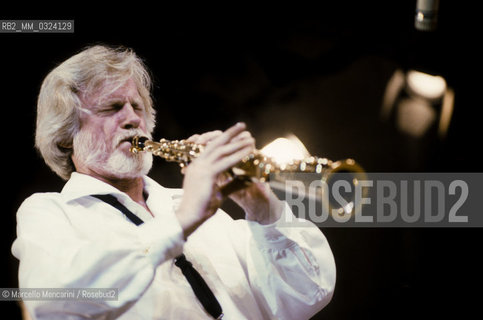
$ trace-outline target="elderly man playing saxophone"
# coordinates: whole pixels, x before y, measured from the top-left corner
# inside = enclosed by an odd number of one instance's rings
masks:
[[[134,154],[129,151],[133,136],[150,136],[155,125],[155,113],[151,98],[151,81],[146,67],[131,49],[98,45],[83,50],[53,69],[44,80],[39,94],[36,133],[36,146],[49,167],[67,182],[60,193],[36,193],[25,200],[17,212],[17,237],[12,246],[12,252],[19,260],[19,288],[115,288],[118,294],[116,299],[32,300],[24,302],[32,319],[211,319],[215,318],[236,319],[308,319],[328,304],[334,292],[335,280],[335,265],[332,253],[325,237],[316,226],[308,222],[302,227],[291,227],[281,222],[290,220],[292,213],[287,204],[281,201],[263,183],[255,183],[229,196],[243,208],[247,218],[236,221],[219,208],[222,201],[219,186],[220,177],[255,148],[255,141],[241,122],[224,131],[215,131],[193,136],[189,140],[206,146],[202,154],[185,168],[182,190],[164,188],[147,176],[152,164],[152,154],[144,152]],[[185,273],[192,265],[208,288],[209,299],[197,292]],[[217,305],[213,309],[204,300]]]

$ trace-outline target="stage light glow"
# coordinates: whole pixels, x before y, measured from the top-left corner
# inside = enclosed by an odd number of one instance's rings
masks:
[[[448,88],[445,94],[443,99],[441,115],[439,124],[438,133],[440,137],[441,138],[445,138],[447,133],[453,112],[454,104],[454,91],[450,88]]]
[[[389,80],[384,94],[381,112],[381,116],[384,121],[388,119],[398,97],[401,91],[405,86],[405,74],[401,69],[397,69]]]
[[[427,131],[435,120],[436,118],[436,112],[429,102],[420,98],[407,98],[400,101],[397,113],[397,125],[400,130],[414,137],[422,137]]]
[[[268,144],[260,150],[263,154],[270,158],[279,164],[287,164],[295,160],[301,160],[311,155],[309,153],[301,141],[297,137],[293,135],[288,135],[290,136],[275,139],[275,140]]]
[[[454,92],[452,88],[448,86],[446,81],[442,76],[432,75],[420,71],[410,70],[404,73],[401,69],[397,69],[389,80],[383,98],[381,112],[381,120],[387,121],[394,115],[395,124],[400,131],[417,138],[424,136],[429,130],[433,123],[436,123],[438,130],[438,134],[441,139],[445,138],[450,124],[454,106]]]
[[[408,71],[406,79],[408,88],[410,91],[412,93],[427,99],[433,100],[441,98],[444,94],[446,90],[446,82],[442,76],[436,76],[417,71],[412,70]]]

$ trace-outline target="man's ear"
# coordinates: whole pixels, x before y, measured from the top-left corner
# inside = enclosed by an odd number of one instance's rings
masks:
[[[62,142],[58,142],[57,145],[58,148],[64,151],[71,151],[72,153],[73,146],[73,142],[61,141]]]

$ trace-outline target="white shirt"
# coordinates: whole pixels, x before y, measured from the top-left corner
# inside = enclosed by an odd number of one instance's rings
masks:
[[[148,177],[144,177],[145,191],[148,195],[147,204],[154,216],[118,189],[87,175],[74,173],[60,193],[37,193],[25,200],[17,212],[17,237],[12,246],[12,252],[19,260],[19,288],[118,288],[118,299],[114,301],[24,301],[33,319],[210,319],[179,269],[173,262],[173,258],[184,252],[187,258],[203,277],[222,306],[225,320],[238,319],[308,319],[330,302],[335,284],[335,265],[332,253],[325,237],[317,227],[308,221],[302,225],[282,226],[282,222],[293,217],[287,204],[279,221],[268,226],[245,220],[234,220],[220,209],[184,241],[181,228],[174,213],[182,197],[182,190],[164,188]],[[146,223],[138,226],[129,221],[120,211],[98,199],[90,196],[94,194],[111,194]]]

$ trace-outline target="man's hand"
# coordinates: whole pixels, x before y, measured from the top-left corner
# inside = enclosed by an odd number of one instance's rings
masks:
[[[275,194],[272,191],[267,183],[255,182],[245,188],[230,194],[230,198],[243,208],[246,214],[246,220],[256,221],[261,224],[269,224],[275,222],[280,218],[284,205],[283,201],[279,200]]]
[[[185,176],[183,182],[184,195],[177,212],[177,216],[186,237],[190,234],[219,208],[222,202],[223,198],[219,190],[217,183],[219,176],[239,162],[253,151],[255,147],[254,140],[248,132],[244,131],[246,126],[242,123],[238,123],[225,131],[214,131],[201,135],[197,135],[190,137],[189,141],[205,145],[203,152],[184,169]]]
[[[223,132],[218,130],[191,136],[187,141],[205,145],[203,152],[187,167],[182,170],[185,175],[183,184],[184,194],[183,199],[177,214],[186,237],[190,234],[219,208],[223,200],[220,190],[220,186],[226,183],[227,170],[233,167],[245,157],[255,150],[255,141],[249,132],[245,130],[245,124],[238,124]],[[283,208],[283,202],[279,200],[265,183],[252,183],[247,188],[231,193],[230,198],[243,208],[246,214],[246,218],[264,224],[268,224],[274,222],[279,218]]]

